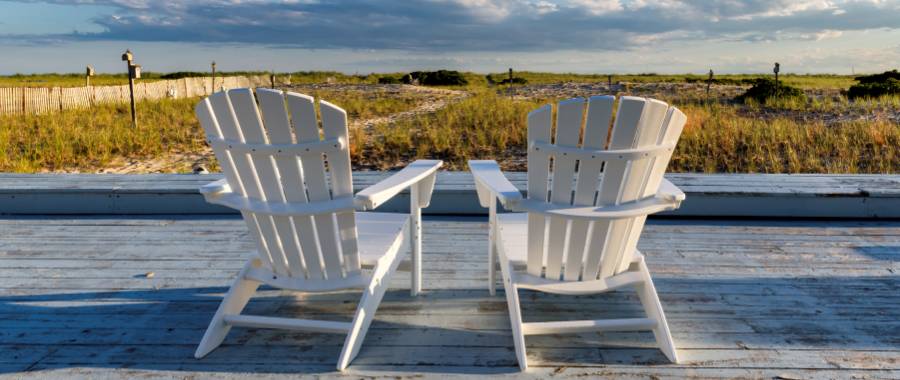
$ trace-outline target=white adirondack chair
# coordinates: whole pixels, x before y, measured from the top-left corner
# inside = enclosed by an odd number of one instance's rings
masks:
[[[201,192],[208,202],[240,210],[256,245],[257,253],[240,272],[214,316],[195,354],[199,359],[220,345],[232,326],[287,329],[348,334],[337,367],[343,370],[357,354],[392,275],[403,259],[402,250],[411,248],[411,294],[421,291],[421,209],[429,204],[440,160],[419,160],[386,179],[353,196],[346,111],[324,101],[319,102],[320,118],[316,115],[315,100],[311,96],[259,88],[255,95],[251,89],[236,89],[214,94],[197,105],[196,112],[226,178],[202,187]],[[362,289],[363,293],[352,322],[321,321],[241,315],[243,309],[260,284],[299,292],[325,292],[346,289]],[[376,208],[408,187],[411,195],[410,214],[354,212]]]
[[[505,178],[495,161],[469,161],[482,207],[490,207],[489,290],[494,295],[496,262],[498,257],[510,314],[515,350],[521,370],[527,369],[524,335],[609,331],[653,330],[660,350],[673,362],[677,362],[676,350],[659,300],[643,257],[636,246],[648,214],[678,208],[685,195],[662,176],[687,118],[682,112],[658,100],[624,96],[619,99],[614,126],[609,132],[615,96],[596,96],[587,100],[580,98],[563,101],[558,104],[555,139],[551,140],[552,109],[549,104],[528,114],[528,190],[526,198]],[[647,317],[639,318],[550,322],[522,322],[518,289],[569,295],[582,295],[606,292],[630,285],[635,286]],[[526,213],[497,213],[497,201],[507,209]],[[583,126],[585,103],[588,113]]]

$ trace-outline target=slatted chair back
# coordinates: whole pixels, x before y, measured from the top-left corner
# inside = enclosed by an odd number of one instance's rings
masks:
[[[658,100],[624,96],[619,99],[614,122],[611,126],[615,96],[596,96],[589,99],[576,98],[560,102],[557,108],[555,129],[552,122],[553,109],[549,104],[528,114],[528,199],[547,203],[548,207],[597,206],[614,206],[655,196],[672,153],[686,120],[681,111]],[[596,221],[568,218],[536,212],[528,212],[528,235],[527,270],[529,274],[553,280],[573,281],[602,279],[624,271],[631,262],[646,216]]]
[[[267,212],[242,210],[242,214],[257,245],[260,259],[277,275],[311,280],[334,280],[361,273],[354,213],[352,206],[353,189],[346,113],[341,108],[321,100],[317,106],[311,96],[259,88],[255,93],[250,89],[235,89],[216,93],[197,104],[196,113],[233,192],[245,198],[248,204],[262,205],[276,211],[280,205],[320,203],[323,213],[296,216]],[[338,208],[337,204],[348,206]]]

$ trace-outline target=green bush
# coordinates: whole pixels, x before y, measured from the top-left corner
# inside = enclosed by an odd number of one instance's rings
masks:
[[[761,104],[765,103],[770,99],[776,98],[781,99],[793,99],[802,100],[806,98],[803,91],[795,87],[787,85],[782,82],[776,83],[773,79],[765,78],[758,78],[753,81],[753,86],[735,99],[738,101],[744,103],[751,99]]]
[[[527,84],[527,79],[520,77],[513,77],[511,81],[508,77],[501,80],[499,82],[494,79],[490,73],[484,77],[489,85],[509,85],[510,83],[516,85],[522,85]]]
[[[860,84],[877,83],[883,83],[888,81],[889,79],[900,80],[900,72],[896,69],[879,74],[868,75],[862,76],[858,76],[853,79],[857,80]]]
[[[397,84],[401,83],[401,80],[397,78],[390,76],[381,76],[383,77],[378,77],[377,83],[380,84]]]
[[[859,83],[850,87],[847,93],[848,99],[865,98],[870,98],[879,97],[885,95],[895,95],[900,94],[900,73],[896,69],[891,71],[887,71],[881,74],[876,74],[864,76],[860,76],[855,78]]]
[[[469,83],[460,72],[449,70],[439,70],[430,72],[418,71],[412,72],[404,76],[401,80],[403,83],[410,84],[417,82],[421,85],[432,86],[443,86],[466,85]]]

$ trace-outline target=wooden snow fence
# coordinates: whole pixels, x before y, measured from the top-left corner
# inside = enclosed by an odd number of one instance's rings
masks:
[[[0,115],[29,114],[38,114],[70,109],[86,108],[99,104],[127,103],[129,99],[128,85],[113,86],[51,87],[14,87],[0,88]],[[182,98],[208,95],[223,88],[227,89],[253,87],[266,87],[272,84],[268,75],[220,77],[215,78],[215,89],[212,77],[197,77],[141,83],[135,85],[135,101],[169,98]],[[284,79],[279,78],[277,84],[287,84]]]

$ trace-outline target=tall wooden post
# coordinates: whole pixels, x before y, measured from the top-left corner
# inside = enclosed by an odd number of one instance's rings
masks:
[[[608,88],[611,92],[612,88],[612,76],[610,73],[608,76]]]
[[[775,96],[778,97],[780,92],[779,84],[778,75],[780,71],[780,63],[776,62],[773,69],[775,76]]]
[[[270,76],[271,88],[274,89],[275,87],[275,75],[273,70],[270,74]]]
[[[711,84],[712,83],[714,74],[712,69],[709,70],[706,92],[707,101],[709,100]]]
[[[122,56],[122,61],[126,61],[127,63],[129,83],[131,115],[132,123],[132,127],[136,128],[137,125],[136,120],[136,111],[134,89],[135,79],[140,78],[141,66],[133,64],[133,55],[128,48]]]
[[[215,93],[216,91],[216,66],[216,62],[212,60],[211,64],[212,74],[212,80],[211,93]]]
[[[89,64],[86,68],[86,87],[90,87],[91,86],[90,82],[90,78],[94,75],[95,72],[93,67]]]
[[[508,93],[511,98],[512,96],[513,76],[513,69],[511,68],[509,68],[508,73]]]

